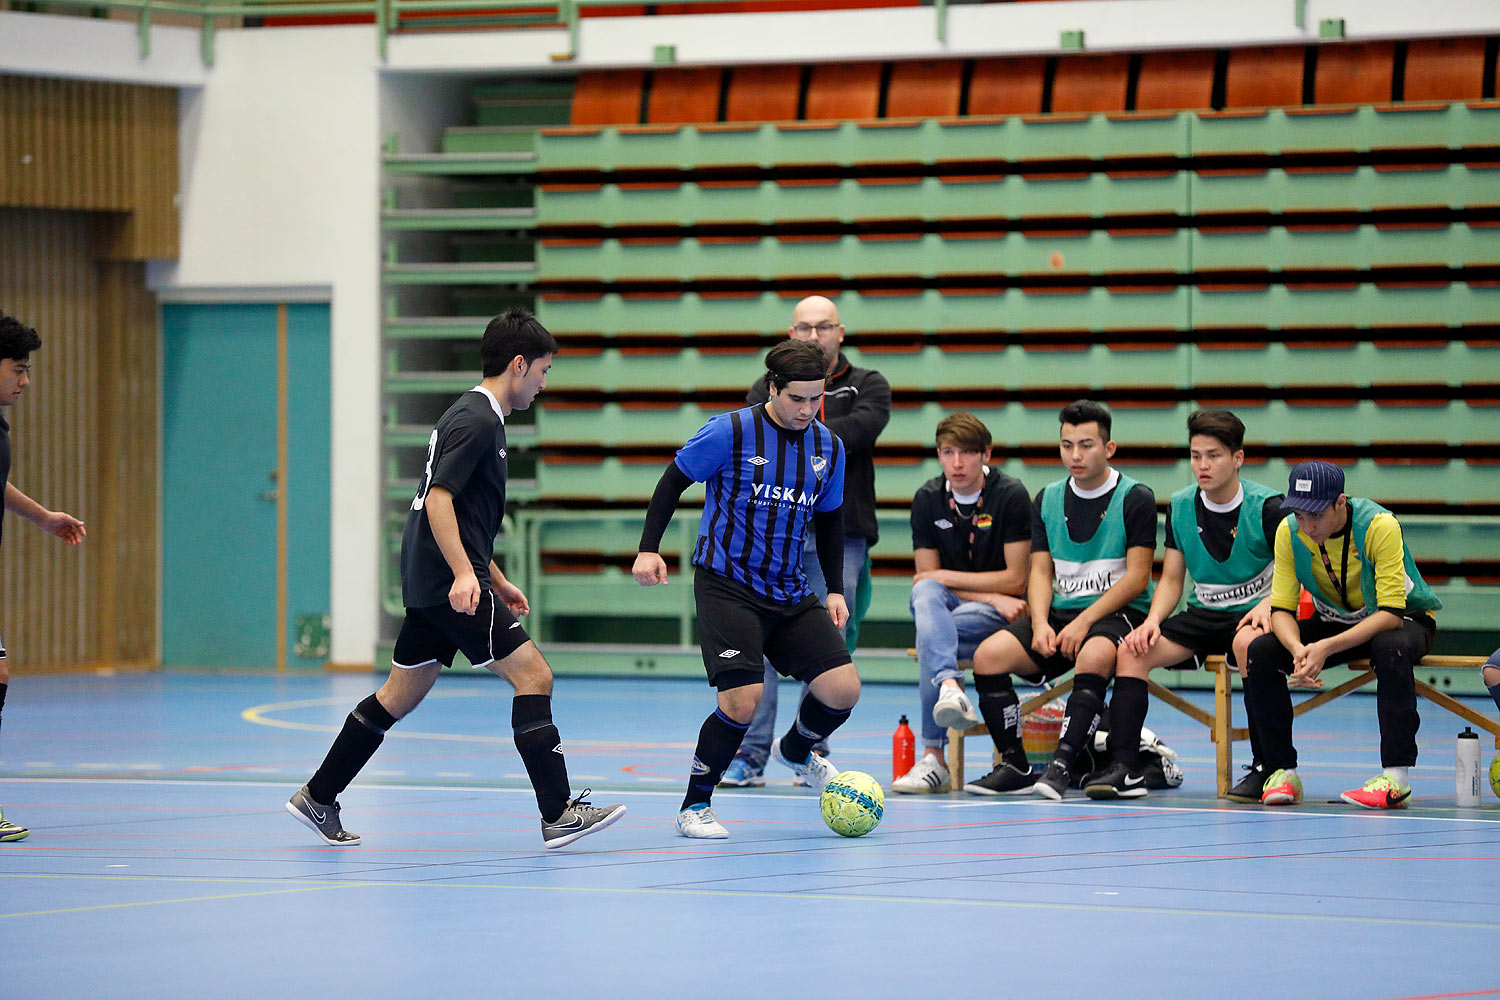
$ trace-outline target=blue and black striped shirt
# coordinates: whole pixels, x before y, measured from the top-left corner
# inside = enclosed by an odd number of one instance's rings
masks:
[[[783,429],[770,419],[763,404],[712,417],[678,452],[674,462],[687,477],[706,484],[705,504],[692,563],[744,585],[777,602],[795,602],[810,593],[803,565],[803,550],[813,513],[835,511],[843,502],[845,450],[838,438],[816,419],[800,433]]]

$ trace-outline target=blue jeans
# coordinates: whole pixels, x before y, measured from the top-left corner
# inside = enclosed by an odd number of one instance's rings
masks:
[[[933,719],[933,709],[938,699],[939,688],[945,679],[956,678],[963,685],[963,673],[957,666],[957,660],[971,658],[980,643],[1007,624],[1007,619],[988,603],[964,600],[935,580],[927,579],[914,584],[910,604],[915,623],[920,695],[923,746],[930,748],[943,748],[947,742],[947,733]]]
[[[745,761],[757,772],[763,770],[770,753],[771,742],[774,734],[780,677],[768,661],[765,666],[764,686],[762,697],[736,756]],[[853,607],[850,597],[864,565],[869,543],[862,537],[846,536],[844,540],[844,572],[846,603]],[[803,563],[808,583],[819,599],[826,602],[827,587],[816,553],[814,539],[808,537],[803,552]],[[826,756],[828,747],[825,740],[813,748]],[[804,683],[801,696],[805,698],[807,687]]]

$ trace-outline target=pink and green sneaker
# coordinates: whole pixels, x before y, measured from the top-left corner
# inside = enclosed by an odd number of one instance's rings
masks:
[[[1411,786],[1402,784],[1386,773],[1382,772],[1369,780],[1360,788],[1342,793],[1341,798],[1344,802],[1371,809],[1398,809],[1406,807],[1411,796]]]
[[[1262,805],[1291,805],[1300,803],[1303,798],[1303,786],[1299,776],[1285,769],[1278,769],[1267,779],[1262,791],[1261,800]]]

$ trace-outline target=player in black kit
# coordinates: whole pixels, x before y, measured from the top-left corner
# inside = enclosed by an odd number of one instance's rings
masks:
[[[456,651],[513,685],[512,722],[515,742],[537,796],[545,847],[558,848],[610,825],[626,813],[623,804],[598,808],[571,794],[560,738],[551,716],[552,672],[516,617],[529,611],[526,595],[506,579],[491,558],[505,508],[506,460],[505,416],[528,408],[542,388],[559,345],[530,313],[515,308],[489,322],[481,344],[483,381],[455,402],[439,420],[429,440],[427,463],[402,537],[401,574],[406,617],[396,642],[390,679],[352,711],[319,770],[287,803],[287,810],[332,846],[356,845],[361,839],[342,828],[337,798],[374,754],[388,729],[418,706]]]
[[[4,494],[0,507],[0,528],[3,528],[3,515],[7,511],[29,520],[40,529],[73,545],[82,544],[86,534],[84,523],[66,512],[48,510],[9,482],[12,455],[8,421],[0,415],[0,491]],[[30,354],[41,347],[41,339],[36,331],[11,317],[0,313],[0,408],[11,406],[18,402],[29,384],[32,365]],[[8,821],[0,812],[0,843],[17,842],[30,836],[27,828]],[[4,705],[8,688],[9,672],[4,641],[0,638],[0,711]]]

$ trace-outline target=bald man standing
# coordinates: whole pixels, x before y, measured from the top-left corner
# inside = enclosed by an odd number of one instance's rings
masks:
[[[878,537],[875,504],[873,451],[877,438],[890,419],[891,393],[887,380],[877,371],[853,366],[841,350],[845,332],[836,304],[824,296],[809,296],[796,304],[788,334],[793,339],[816,342],[828,360],[828,374],[819,420],[840,438],[846,450],[843,514],[844,526],[844,577],[849,607],[854,610],[854,587],[865,565],[867,553]],[[763,774],[775,726],[778,675],[768,664],[762,699],[736,755],[719,783],[734,787],[756,787],[765,785]],[[803,562],[810,585],[822,601],[827,593],[810,533]],[[770,398],[765,379],[758,379],[747,394],[748,405],[764,404]],[[826,742],[815,746],[815,752],[826,755]]]

